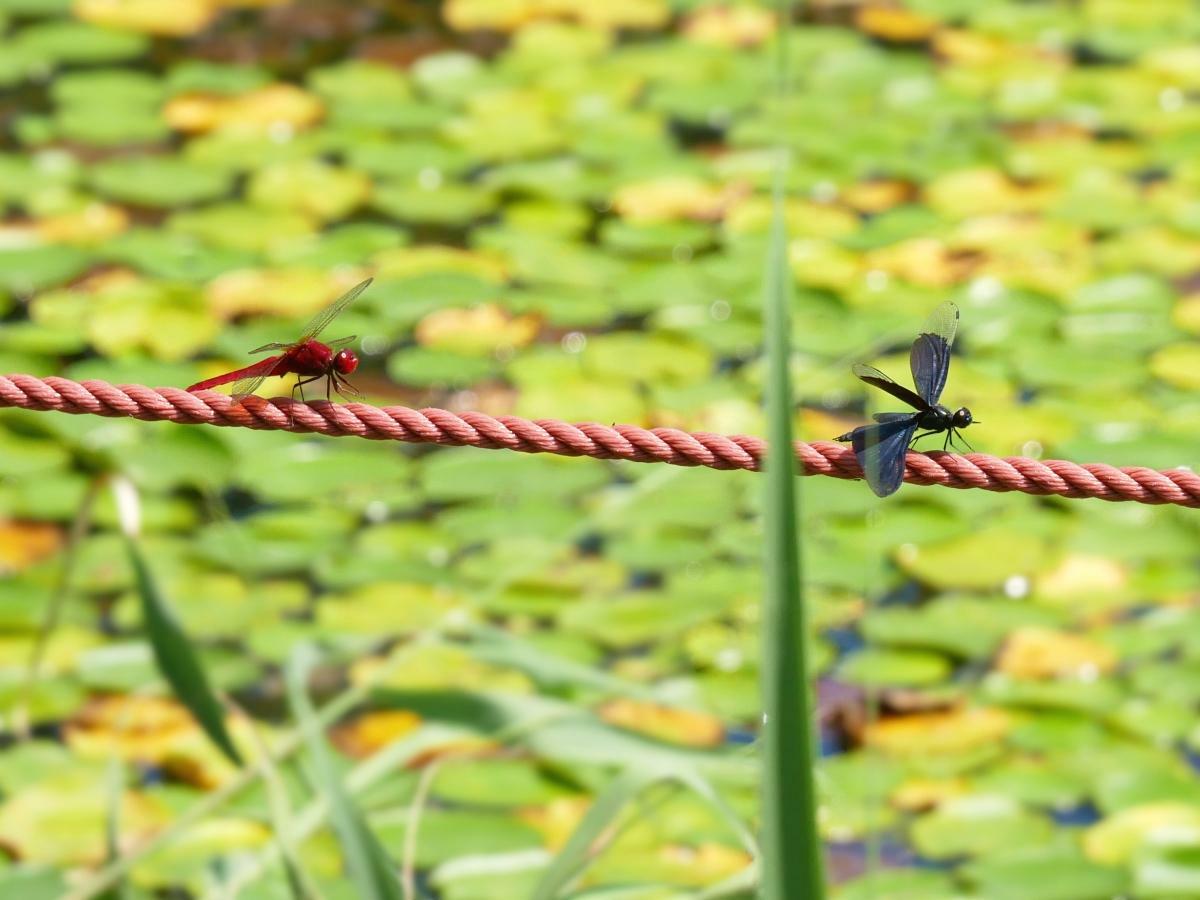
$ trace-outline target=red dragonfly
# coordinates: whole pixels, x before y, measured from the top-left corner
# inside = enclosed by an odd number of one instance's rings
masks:
[[[249,352],[254,354],[272,351],[280,351],[275,355],[254,364],[193,384],[186,389],[190,392],[211,388],[233,382],[232,395],[236,402],[253,394],[266,378],[292,374],[301,376],[292,390],[292,400],[299,389],[301,402],[304,402],[303,385],[325,378],[327,401],[331,387],[340,395],[362,396],[344,378],[356,370],[360,360],[350,349],[333,350],[355,341],[355,335],[323,343],[316,339],[329,323],[337,316],[371,284],[372,279],[367,279],[355,286],[312,319],[299,339],[293,343],[269,343]]]

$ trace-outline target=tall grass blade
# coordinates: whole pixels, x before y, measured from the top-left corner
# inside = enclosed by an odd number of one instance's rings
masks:
[[[762,843],[760,895],[766,900],[821,900],[824,896],[821,843],[817,826],[813,769],[815,757],[806,647],[808,630],[803,602],[800,542],[792,424],[793,408],[789,376],[791,275],[788,263],[786,230],[783,217],[784,169],[782,150],[773,191],[773,213],[765,280],[764,317],[767,364],[766,399],[769,445],[765,466],[766,597],[762,620],[762,654],[761,685],[764,715],[761,741]],[[778,76],[781,89],[786,83],[785,46],[787,29],[781,26]],[[789,5],[780,1],[781,22]]]
[[[631,766],[618,775],[595,800],[565,845],[554,858],[534,889],[533,900],[557,900],[582,873],[606,843],[614,837],[614,828],[620,815],[631,802],[655,785],[674,782],[685,786],[710,803],[722,818],[739,836],[750,853],[757,854],[757,845],[737,815],[724,801],[708,781],[695,771],[681,765],[670,769],[658,766]]]
[[[125,787],[123,767],[120,758],[115,754],[110,757],[106,772],[105,859],[106,863],[111,863],[120,857],[120,819]],[[122,879],[113,884],[102,896],[102,900],[125,900],[129,893],[126,882]]]
[[[315,660],[315,652],[307,645],[299,645],[294,651],[287,667],[287,679],[289,700],[304,736],[306,745],[313,764],[316,784],[329,806],[329,815],[344,856],[349,876],[355,887],[355,895],[366,900],[402,900],[402,890],[392,862],[369,828],[340,779],[307,693],[308,675]]]
[[[172,689],[177,699],[188,708],[207,735],[226,757],[240,767],[243,762],[225,726],[223,707],[211,688],[197,653],[168,602],[158,588],[135,538],[127,533],[126,545],[136,584],[147,634],[159,670]]]

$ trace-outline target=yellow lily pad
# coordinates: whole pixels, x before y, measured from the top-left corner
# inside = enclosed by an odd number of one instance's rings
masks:
[[[624,185],[616,189],[612,201],[614,209],[628,221],[636,223],[658,223],[689,219],[703,221],[714,221],[721,218],[732,198],[728,190],[714,185],[695,177],[683,175],[670,175]]]
[[[99,245],[129,228],[129,215],[122,207],[101,202],[92,202],[77,210],[46,216],[36,222],[36,233],[44,242],[88,246]]]
[[[511,316],[496,304],[483,304],[467,309],[444,309],[431,312],[416,325],[415,336],[420,345],[473,355],[494,352],[503,348],[519,348],[527,345],[535,338],[540,327],[539,318],[533,315]]]
[[[60,527],[50,523],[0,520],[0,573],[11,573],[20,571],[57,553],[63,542],[63,533]]]
[[[863,32],[885,42],[901,44],[924,42],[936,32],[939,23],[934,19],[915,11],[898,6],[869,5],[860,8],[855,17],[855,25]]]
[[[90,767],[70,769],[51,775],[10,795],[0,807],[0,843],[25,862],[70,865],[94,864],[104,859],[106,852],[105,826],[111,804],[105,780],[99,772]],[[121,848],[127,849],[137,846],[167,824],[171,814],[155,799],[146,793],[126,790],[121,795],[119,812]]]
[[[73,11],[79,19],[107,28],[172,37],[182,37],[197,34],[211,23],[217,11],[217,4],[211,0],[173,0],[169,4],[157,0],[74,0]]]
[[[940,176],[926,185],[925,194],[928,203],[938,212],[952,219],[958,219],[989,214],[1035,212],[1046,208],[1055,198],[1057,191],[1051,186],[1018,184],[1001,171],[987,168],[977,168],[956,171]]]
[[[324,272],[305,269],[245,269],[230,272],[217,278],[208,285],[206,297],[209,308],[220,317],[226,319],[245,314],[270,314],[301,317],[317,312],[337,296],[339,292],[351,286],[343,276],[335,278]],[[290,339],[288,335],[280,335],[279,340],[285,342]]]
[[[1168,345],[1156,351],[1150,358],[1150,370],[1159,379],[1176,387],[1191,391],[1200,390],[1200,342],[1188,342]]]
[[[684,21],[681,29],[684,36],[697,43],[729,48],[744,48],[757,47],[772,37],[776,31],[776,16],[772,11],[763,7],[739,4],[733,5],[722,5],[714,4],[700,7],[689,15]]]
[[[197,93],[180,95],[170,100],[163,109],[164,120],[174,129],[190,134],[200,134],[221,130],[285,135],[311,127],[324,117],[324,105],[317,96],[291,84],[273,84],[236,96]]]
[[[1111,648],[1086,636],[1047,628],[1025,627],[1012,632],[1003,646],[996,667],[1000,671],[1019,679],[1080,678],[1090,680],[1099,675],[1111,673],[1117,664],[1117,657]]]
[[[1194,846],[1200,843],[1200,807],[1180,802],[1162,802],[1139,805],[1119,811],[1088,829],[1084,834],[1083,845],[1086,856],[1095,862],[1108,865],[1121,865],[1129,863],[1144,848],[1185,844]]]
[[[422,245],[418,246],[388,249],[376,254],[371,260],[381,278],[408,278],[430,273],[450,272],[466,274],[494,283],[502,283],[508,279],[509,268],[503,257],[494,252],[465,250],[453,247],[437,245]]]
[[[1130,575],[1128,567],[1108,557],[1084,554],[1072,554],[1063,558],[1056,567],[1034,576],[1034,593],[1046,604],[1071,606],[1080,601],[1093,605],[1097,598],[1119,598],[1128,584]]]
[[[697,747],[712,747],[720,745],[724,739],[724,728],[719,718],[709,713],[671,707],[625,698],[610,701],[601,706],[598,712],[600,718],[607,723],[638,732],[669,742]]]
[[[1013,724],[1011,717],[1002,710],[985,707],[972,707],[887,718],[869,725],[865,733],[865,743],[891,755],[900,756],[917,756],[960,753],[987,746],[1002,739],[1011,729]]]
[[[415,731],[421,724],[421,717],[409,710],[377,710],[358,715],[352,720],[339,725],[330,733],[330,738],[341,751],[354,758],[364,758],[371,755],[391,743]]]

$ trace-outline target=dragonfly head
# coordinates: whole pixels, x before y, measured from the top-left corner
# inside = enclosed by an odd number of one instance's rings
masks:
[[[359,360],[356,354],[352,350],[344,349],[338,352],[334,357],[332,361],[332,368],[338,373],[344,375],[348,375],[354,372],[357,368],[359,364]]]
[[[952,418],[952,425],[956,428],[964,428],[972,424],[973,418],[969,409],[963,407],[954,412]]]

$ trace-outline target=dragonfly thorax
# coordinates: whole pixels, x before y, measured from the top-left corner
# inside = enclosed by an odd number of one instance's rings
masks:
[[[964,428],[971,424],[973,420],[970,410],[964,407],[952,412],[945,406],[938,404],[920,413],[917,424],[922,429],[930,431],[944,431],[954,428]]]
[[[922,412],[918,420],[918,427],[924,430],[935,431],[944,431],[952,427],[953,413],[945,406],[938,404]]]

